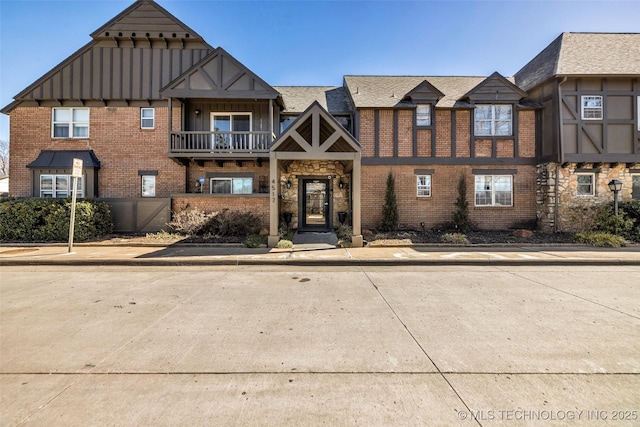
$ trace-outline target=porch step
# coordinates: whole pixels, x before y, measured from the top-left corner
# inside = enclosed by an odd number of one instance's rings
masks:
[[[338,243],[338,239],[334,231],[324,232],[302,232],[296,231],[293,238],[294,249],[320,249],[335,248]]]

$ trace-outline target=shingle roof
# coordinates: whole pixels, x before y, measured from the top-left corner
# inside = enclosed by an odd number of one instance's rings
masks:
[[[444,108],[463,107],[457,100],[487,78],[485,77],[415,76],[344,76],[345,84],[357,108],[369,108],[373,107],[384,108],[391,108],[402,104],[404,96],[425,80],[446,95],[437,102],[436,107]]]
[[[273,88],[281,93],[284,101],[285,107],[284,113],[303,113],[314,101],[318,101],[324,109],[333,114],[351,112],[352,108],[346,92],[345,88],[338,86],[279,86]]]
[[[519,71],[515,74],[516,84],[527,91],[546,80],[555,76],[617,75],[622,76],[640,75],[640,33],[571,33],[567,32],[562,34]]]

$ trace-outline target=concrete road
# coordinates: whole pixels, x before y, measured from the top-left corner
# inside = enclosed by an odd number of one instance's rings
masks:
[[[50,426],[301,425],[497,426],[546,425],[640,426],[640,266],[557,266],[307,267],[279,266],[123,267],[3,266],[0,270],[0,425]]]

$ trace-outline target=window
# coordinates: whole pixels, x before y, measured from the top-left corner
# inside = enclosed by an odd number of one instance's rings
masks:
[[[594,196],[594,174],[588,173],[590,174],[577,174],[577,196]]]
[[[251,143],[250,135],[251,127],[251,113],[211,113],[212,121],[211,125],[214,132],[220,132],[214,136],[215,140],[214,148],[219,149],[251,149]]]
[[[212,194],[252,194],[253,185],[252,184],[253,178],[211,178],[210,183],[210,190]]]
[[[603,117],[603,96],[581,96],[582,115],[582,119],[587,120],[601,120]]]
[[[632,175],[632,199],[636,200],[640,200],[640,175]]]
[[[141,129],[154,129],[155,116],[155,112],[154,108],[141,108],[140,113],[141,111]]]
[[[141,175],[142,182],[141,180],[142,186],[142,197],[156,197],[156,175]]]
[[[281,116],[280,119],[280,132],[282,133],[296,120],[297,116]]]
[[[54,108],[52,113],[53,117],[52,136],[55,138],[89,138],[89,108]]]
[[[421,126],[431,126],[431,106],[428,104],[417,105],[416,112],[416,125],[420,127]]]
[[[416,177],[417,181],[417,197],[431,197],[431,175],[419,175]]]
[[[73,178],[69,175],[53,175],[49,174],[45,175],[40,175],[40,197],[45,198],[63,198],[71,196],[73,193]],[[83,178],[78,178],[77,187],[77,197],[84,197],[83,184]]]
[[[512,136],[512,105],[477,105],[475,109],[475,125],[474,127],[476,136]]]
[[[509,175],[475,175],[475,206],[513,206],[512,183],[513,177]]]

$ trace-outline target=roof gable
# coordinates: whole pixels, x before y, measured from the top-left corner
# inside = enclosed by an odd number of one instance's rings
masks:
[[[170,13],[152,0],[138,0],[129,7],[91,34],[92,39],[159,39],[169,40],[178,38],[182,40],[193,39],[200,41],[204,41],[201,36]]]
[[[306,157],[310,159],[320,159],[333,156],[337,153],[360,153],[360,147],[357,141],[322,107],[318,101],[314,101],[305,112],[300,115],[273,144],[270,151],[274,153],[285,152],[304,152]]]
[[[426,80],[424,80],[413,89],[404,96],[404,99],[412,102],[417,104],[420,103],[429,103],[436,102],[442,98],[444,94],[434,86]]]
[[[527,95],[524,91],[498,73],[499,72],[495,72],[488,77],[460,98],[462,100],[468,99],[472,102],[516,102],[523,98]]]
[[[188,97],[234,99],[275,99],[279,97],[279,93],[254,73],[221,48],[218,48],[179,76],[173,81],[162,89],[162,95],[166,97]]]

